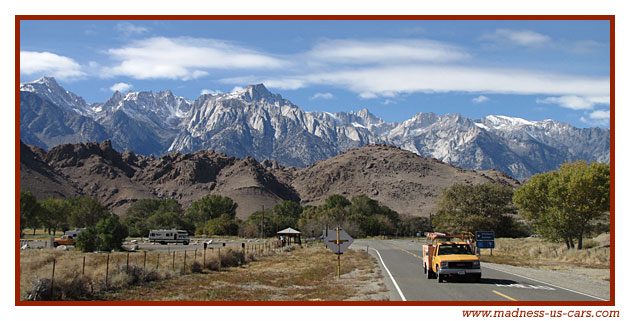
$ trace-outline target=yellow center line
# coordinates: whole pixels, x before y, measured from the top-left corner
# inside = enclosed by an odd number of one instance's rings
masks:
[[[496,294],[513,301],[519,301],[509,296],[495,290],[491,291],[494,292]]]
[[[413,256],[421,260],[423,260],[422,256],[419,256],[405,249],[390,243],[387,244],[389,245],[396,248]]]

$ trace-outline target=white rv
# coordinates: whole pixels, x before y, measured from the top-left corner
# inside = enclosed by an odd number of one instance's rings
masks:
[[[171,230],[150,230],[149,237],[149,242],[157,242],[161,244],[174,243],[183,243],[184,245],[188,245],[190,241],[187,231],[183,230],[169,229]]]

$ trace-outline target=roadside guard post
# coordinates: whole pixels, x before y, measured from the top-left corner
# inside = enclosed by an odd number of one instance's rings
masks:
[[[332,250],[334,254],[337,254],[338,270],[338,278],[340,278],[340,257],[347,248],[352,244],[353,240],[351,236],[349,235],[338,225],[336,229],[332,230],[326,230],[324,235],[326,235],[325,240],[326,247]]]
[[[475,234],[476,245],[477,249],[487,248],[491,248],[491,257],[492,255],[492,250],[495,247],[494,242],[495,236],[493,231],[476,231]]]

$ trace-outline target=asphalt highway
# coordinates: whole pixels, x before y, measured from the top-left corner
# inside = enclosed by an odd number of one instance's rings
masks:
[[[437,279],[428,279],[423,272],[422,257],[422,242],[415,242],[400,240],[355,240],[351,247],[356,250],[366,250],[377,259],[385,279],[385,283],[390,291],[390,300],[415,301],[558,301],[599,301],[603,299],[578,291],[571,290],[546,282],[487,267],[482,262],[482,279],[480,283],[476,283],[464,280],[455,280],[438,283]]]

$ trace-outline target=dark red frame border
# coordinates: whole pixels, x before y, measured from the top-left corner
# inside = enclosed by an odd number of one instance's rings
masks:
[[[202,306],[615,306],[615,300],[615,103],[615,15],[610,15],[15,15],[15,167],[15,306],[22,306],[189,306],[193,305]],[[20,280],[19,276],[20,266],[19,230],[20,174],[20,120],[19,116],[20,106],[20,23],[24,20],[319,20],[323,21],[328,20],[606,20],[610,22],[610,163],[611,170],[610,238],[610,301],[441,301],[360,301],[356,302],[330,301],[313,302],[309,301],[158,301],[25,301],[20,301]]]

